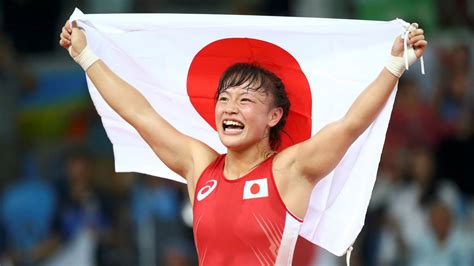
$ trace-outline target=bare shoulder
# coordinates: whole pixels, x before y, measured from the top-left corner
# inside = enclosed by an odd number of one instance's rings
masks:
[[[318,152],[313,149],[315,141],[314,137],[291,146],[287,148],[282,151],[275,157],[274,168],[275,170],[279,170],[286,169],[286,171],[291,171],[292,174],[300,177],[305,175],[303,169],[303,165],[307,164],[312,161],[312,159]]]
[[[216,160],[219,155],[216,151],[203,142],[195,139],[192,142],[192,146],[190,147],[193,161],[192,165],[192,169],[190,169],[187,173],[186,179],[195,187],[197,181],[201,174],[205,169],[209,165]]]
[[[277,154],[275,156],[272,167],[273,171],[283,172],[287,173],[289,171],[294,171],[295,164],[297,156],[298,147],[298,144],[289,147],[285,149]]]
[[[198,180],[202,173],[210,164],[216,160],[219,155],[216,151],[201,141],[194,139],[193,138],[188,148],[191,154],[192,162],[186,172],[185,178],[187,181],[187,186],[189,197],[191,204],[193,204],[195,191]]]

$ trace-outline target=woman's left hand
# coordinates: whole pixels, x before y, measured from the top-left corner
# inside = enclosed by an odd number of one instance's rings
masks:
[[[417,23],[411,23],[411,29],[408,35],[408,46],[412,46],[414,48],[415,52],[417,58],[420,58],[423,54],[428,44],[425,38],[423,29],[419,28]],[[391,54],[394,56],[403,57],[404,45],[404,41],[399,35],[395,41],[392,47]]]

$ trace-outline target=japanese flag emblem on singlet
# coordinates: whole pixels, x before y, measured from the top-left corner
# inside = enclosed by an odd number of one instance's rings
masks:
[[[250,199],[268,197],[268,187],[267,178],[261,178],[263,179],[250,180],[245,182],[243,194],[243,199]]]

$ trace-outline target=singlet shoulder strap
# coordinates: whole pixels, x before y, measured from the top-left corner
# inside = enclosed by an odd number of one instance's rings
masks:
[[[206,177],[213,176],[215,171],[219,171],[220,169],[221,173],[224,166],[224,159],[226,155],[227,154],[221,154],[212,162],[206,167],[199,177],[196,183],[196,187],[200,182],[207,182]]]

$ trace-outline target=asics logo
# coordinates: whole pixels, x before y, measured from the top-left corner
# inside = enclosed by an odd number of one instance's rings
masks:
[[[205,183],[205,184],[198,192],[197,196],[197,200],[200,201],[204,199],[209,195],[210,195],[217,185],[217,181],[215,180],[210,180]]]

